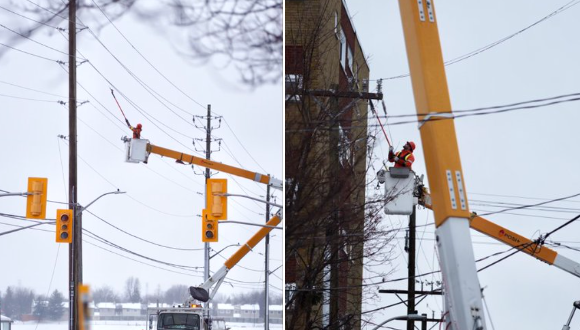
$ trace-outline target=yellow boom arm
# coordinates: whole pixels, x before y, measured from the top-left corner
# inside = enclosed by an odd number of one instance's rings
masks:
[[[282,181],[278,179],[262,174],[216,162],[203,158],[183,153],[154,145],[150,144],[148,140],[142,139],[131,139],[125,138],[124,140],[127,145],[127,162],[147,162],[148,156],[152,153],[171,158],[181,162],[196,165],[215,170],[231,174],[258,182],[269,185],[276,189],[282,190]]]
[[[560,255],[555,251],[525,237],[472,213],[470,220],[470,227],[475,230],[521,251],[551,265],[555,266],[580,278],[580,264]],[[419,203],[429,209],[432,209],[430,194],[424,192],[424,196]]]
[[[225,278],[228,272],[244,257],[276,226],[281,222],[282,218],[281,211],[278,211],[266,224],[266,226],[262,228],[257,232],[226,261],[222,267],[202,284],[198,287],[190,287],[190,293],[194,299],[204,302],[209,301],[217,291],[217,290]],[[212,292],[212,297],[209,296],[208,290],[215,285],[216,287]]]

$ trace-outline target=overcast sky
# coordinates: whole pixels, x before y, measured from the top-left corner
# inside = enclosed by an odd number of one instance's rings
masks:
[[[490,49],[446,68],[452,109],[468,109],[513,103],[579,92],[580,54],[577,33],[580,27],[578,1],[478,1],[442,0],[435,3],[444,59],[449,61],[518,32],[567,4],[574,6]],[[580,116],[577,101],[542,108],[458,119],[455,123],[465,182],[471,210],[481,213],[497,211],[510,206],[497,203],[531,204],[579,193],[579,179],[577,171],[580,161],[576,132]],[[519,253],[479,273],[479,277],[493,325],[497,329],[517,328],[522,329],[559,329],[567,322],[574,300],[580,300],[578,286],[580,279],[526,255]],[[370,65],[372,79],[393,77],[409,72],[399,10],[398,1],[346,1],[359,38]],[[530,238],[549,232],[580,213],[578,197],[567,201],[546,205],[556,209],[525,211],[521,210],[486,216],[489,220]],[[421,209],[417,215],[418,228],[417,275],[439,269],[434,243],[434,228],[432,213]],[[410,78],[384,80],[385,101],[389,115],[416,114]],[[415,170],[418,174],[426,174],[422,146],[416,124],[387,126],[397,150],[409,139],[417,143]],[[385,265],[383,271],[395,270],[385,280],[407,277],[407,254],[403,251],[405,231],[401,229],[394,244],[395,258],[391,265]],[[477,260],[509,248],[472,230],[473,249]],[[580,224],[576,222],[553,234],[549,239],[576,248],[580,247],[578,236]],[[419,312],[440,318],[443,306],[440,296],[424,300],[417,308]],[[400,305],[374,315],[372,321],[378,323],[392,317],[406,314],[406,306]],[[399,302],[395,296],[383,294],[377,302],[363,306],[363,311]],[[408,219],[389,215],[383,224],[395,228],[406,227]],[[580,252],[558,247],[557,252],[580,263]],[[406,281],[382,284],[375,289],[407,289]],[[377,151],[379,157],[386,158],[388,147],[383,136]],[[502,255],[477,263],[478,269],[506,255]],[[441,281],[441,275],[423,276],[424,281]],[[405,329],[405,322],[389,322],[394,329]],[[572,328],[580,326],[580,316],[572,321]],[[402,120],[390,118],[389,124]],[[487,327],[493,329],[488,316]],[[378,124],[373,118],[369,124]],[[374,167],[381,166],[378,159]]]
[[[90,60],[78,67],[78,101],[90,101],[78,108],[78,197],[81,204],[86,205],[102,194],[119,189],[128,194],[105,196],[83,213],[83,227],[103,239],[138,254],[167,263],[199,268],[195,270],[184,270],[140,257],[107,245],[84,234],[84,281],[94,289],[107,285],[121,293],[127,278],[133,276],[140,279],[143,294],[166,289],[175,284],[197,285],[203,282],[203,244],[201,240],[201,211],[204,206],[204,168],[176,164],[173,160],[152,155],[147,165],[124,163],[124,146],[120,137],[131,134],[110,92],[110,87],[114,87],[121,106],[132,125],[143,124],[142,137],[159,146],[204,157],[205,142],[198,141],[192,146],[192,139],[205,139],[205,119],[198,118],[192,124],[192,115],[206,116],[206,104],[210,104],[214,116],[223,116],[220,128],[213,131],[213,138],[222,138],[221,149],[215,141],[212,145],[212,160],[281,178],[283,174],[282,155],[282,102],[281,83],[250,89],[241,83],[236,68],[221,61],[194,64],[181,55],[187,51],[187,43],[178,30],[141,21],[129,14],[114,23],[131,44],[111,25],[98,32],[96,21],[103,23],[107,18],[96,13],[80,14],[80,19],[91,28],[78,33],[78,57]],[[44,45],[20,38],[6,28],[18,31],[35,23],[0,8],[0,41],[20,50],[1,49],[0,66],[0,136],[3,141],[0,176],[0,189],[12,192],[26,192],[28,177],[48,177],[48,200],[66,203],[68,188],[68,142],[56,136],[68,134],[68,109],[56,102],[68,100],[68,65],[61,67],[55,60],[66,61],[67,39],[54,28],[44,27],[31,38]],[[68,245],[55,243],[54,226],[45,225],[0,237],[0,290],[19,285],[33,289],[38,294],[47,294],[56,289],[66,293],[68,277]],[[264,289],[264,244],[260,244],[227,275],[229,283],[221,286],[220,293],[230,294]],[[231,220],[258,223],[266,222],[265,204],[230,196],[228,213]],[[211,247],[215,252],[232,244],[245,243],[259,227],[236,224],[224,224],[219,226],[219,243],[212,243]],[[271,294],[282,295],[282,230],[274,230],[271,241],[270,271],[276,269],[270,277]],[[215,173],[214,178],[227,178],[229,192],[265,199],[266,186],[222,173]],[[25,215],[25,199],[21,197],[0,197],[0,214]],[[210,261],[213,274],[236,249],[230,246]],[[0,233],[31,222],[0,217]],[[114,59],[113,55],[166,102],[160,103]],[[53,219],[61,204],[48,203],[47,218]],[[68,28],[67,21],[55,21],[54,26]],[[36,18],[12,6],[11,10],[28,17]],[[282,202],[281,193],[273,192],[278,203]],[[11,6],[9,0],[0,0],[3,7]],[[155,67],[149,66],[133,46]],[[139,107],[134,107],[121,94]],[[215,119],[211,126],[220,126]],[[154,70],[159,70],[170,82]],[[182,251],[169,248],[192,249]],[[185,95],[170,84],[176,85]]]

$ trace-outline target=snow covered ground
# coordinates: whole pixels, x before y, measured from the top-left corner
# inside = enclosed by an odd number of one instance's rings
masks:
[[[146,330],[145,322],[131,321],[96,321],[91,326],[91,330]],[[12,330],[68,330],[68,322],[47,323],[25,322],[15,322],[12,326]],[[264,330],[264,324],[240,323],[227,323],[227,326],[231,328],[231,330]],[[270,324],[270,329],[276,330],[282,328],[282,324]]]

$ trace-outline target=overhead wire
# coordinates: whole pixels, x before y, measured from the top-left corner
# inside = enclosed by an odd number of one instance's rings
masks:
[[[68,22],[70,22],[71,21],[67,17],[60,15],[60,14],[42,6],[30,0],[25,0],[28,2],[43,10],[48,12],[54,15],[55,16],[60,18]],[[61,12],[65,10],[67,7],[66,3],[65,2],[65,6],[61,11]],[[75,25],[79,25],[79,23],[78,22],[74,22]],[[83,25],[80,27],[84,28],[88,26]]]
[[[191,100],[195,103],[201,107],[205,109],[203,105],[192,98],[172,82],[164,75],[143,55],[128,39],[110,19],[102,9],[96,2],[92,0],[96,7],[100,10],[103,15],[112,25],[117,31],[125,40],[152,68],[174,87]],[[244,145],[240,142],[237,136],[224,118],[226,125],[240,145],[246,152],[250,157],[260,168],[266,172],[261,166],[259,162],[257,162],[247,150]],[[101,41],[97,39],[105,48],[110,52],[104,45]],[[192,114],[182,109],[181,110],[189,114]],[[120,64],[124,66],[119,60],[118,60]],[[95,38],[97,37],[92,33]],[[165,100],[169,102],[168,100],[164,99]]]
[[[74,57],[80,60],[85,60],[85,58],[79,58],[66,52],[64,52],[60,50],[40,42],[33,39],[14,30],[13,30],[6,26],[0,23],[0,27],[1,27],[21,37],[31,41],[46,48],[50,49],[57,52],[65,55],[70,58]]]
[[[99,220],[110,226],[115,229],[129,236],[139,240],[150,244],[168,249],[174,250],[185,251],[202,251],[205,249],[203,248],[181,248],[169,246],[157,243],[154,242],[143,238],[133,234],[118,227],[107,221],[101,217],[88,210],[84,210],[87,212],[92,215]]]
[[[580,1],[576,0],[572,0],[539,20],[509,35],[477,49],[465,54],[444,62],[444,65],[447,66],[463,61],[476,55],[480,54],[505,42],[533,27],[543,22],[580,3]],[[379,79],[390,80],[404,78],[409,76],[409,74],[400,74],[402,75],[393,76],[385,78],[381,78]]]
[[[110,246],[114,248],[139,257],[155,262],[159,263],[176,268],[184,270],[192,271],[192,269],[199,273],[199,271],[195,270],[202,267],[194,267],[190,266],[178,265],[166,262],[148,257],[144,255],[139,254],[128,249],[122,247],[105,239],[100,236],[95,234],[88,230],[83,228],[83,231],[89,233],[88,237]],[[133,259],[89,242],[85,239],[83,239],[83,243],[84,242],[109,252],[134,261],[144,264],[151,267],[157,268],[175,273],[175,271],[170,270],[162,268]],[[24,217],[15,215],[0,213],[0,216],[22,220],[29,220]],[[37,230],[47,232],[54,233],[54,230],[48,230],[36,228],[28,228],[32,230]],[[178,272],[179,274],[201,277],[201,275],[194,275],[190,273],[184,273]],[[1,224],[22,228],[22,226],[3,223]]]
[[[0,5],[0,9],[2,9],[9,12],[21,17],[32,21],[39,24],[58,30],[62,31],[66,31],[66,29],[51,25],[47,24],[46,22],[42,22],[23,15],[13,11],[5,7],[1,6]]]
[[[47,92],[31,88],[4,81],[1,81],[0,79],[0,83],[1,83],[27,90],[33,91],[44,94],[54,96],[61,98],[68,99],[68,98],[69,97]]]
[[[49,58],[22,50],[5,44],[4,43],[0,43],[0,45],[22,53],[39,58],[50,61],[51,62],[55,62],[62,65],[66,64],[67,62],[62,61]]]
[[[170,80],[161,72],[132,44],[129,40],[117,27],[114,23],[106,14],[98,4],[94,0],[90,0],[95,4],[95,6],[99,9],[103,15],[117,31],[125,40],[151,67],[169,83],[175,88],[192,101],[196,104],[205,109],[205,106],[200,103],[191,97],[177,86]]]
[[[91,30],[91,33],[100,44],[116,59],[119,63],[120,64],[132,75],[135,75],[127,69],[121,61],[120,63],[120,61],[102,42]],[[141,108],[137,106],[134,102],[127,98],[126,94],[125,96],[121,91],[118,92],[134,107],[144,115],[146,112]],[[89,62],[92,67],[108,82],[109,82],[110,85],[115,86],[97,69],[94,66],[91,62]],[[242,147],[258,165],[259,165],[247,150],[241,143],[240,144]],[[227,122],[226,123],[226,124],[230,130],[234,134],[235,138],[239,140]],[[175,132],[189,138],[192,138],[182,133],[176,131],[172,129]],[[141,81],[138,77],[134,76],[137,80],[141,82]],[[194,151],[193,150],[182,144],[182,145],[190,150]],[[148,115],[155,119],[154,117],[147,113],[147,115]],[[159,123],[163,124],[161,121],[157,120]],[[86,26],[82,21],[80,22],[85,26]],[[180,142],[176,140],[177,142],[181,144]],[[114,27],[118,30],[116,26]],[[122,34],[120,31],[118,32]],[[156,124],[155,126],[156,126],[159,128]],[[150,88],[149,86],[146,87]],[[170,134],[165,133],[168,135]],[[135,49],[136,51],[138,50],[136,49]],[[172,128],[168,127],[169,128],[171,129]],[[99,9],[101,10],[100,7]],[[89,30],[90,32],[90,27]],[[143,113],[144,111],[145,113]],[[108,17],[107,18],[108,20]],[[82,56],[82,53],[81,54]]]
[[[449,120],[453,120],[467,117],[498,114],[503,113],[522,110],[526,110],[551,106],[558,104],[572,102],[580,101],[580,93],[575,93],[535,100],[519,102],[515,104],[528,104],[524,106],[518,106],[504,105],[481,108],[462,110],[453,110],[453,112],[440,112],[436,111],[428,114],[422,114],[423,117],[428,115],[431,117],[422,121],[417,119],[413,120],[401,121],[392,123],[389,125],[400,125],[421,123],[423,124],[430,121]],[[321,128],[326,121],[318,121],[319,127],[306,129],[300,129],[286,130],[286,132],[308,132],[316,130],[322,130],[327,129],[332,130],[337,128]],[[352,125],[347,128],[354,128],[377,127],[377,125],[372,124],[363,126]],[[401,117],[415,117],[419,115],[415,114],[405,114],[396,116],[392,115],[391,118]],[[532,103],[543,102],[555,99],[557,100],[541,104],[529,104]],[[492,109],[498,109],[500,110],[488,111]],[[439,115],[442,115],[446,117],[436,117]],[[571,96],[576,96],[572,98],[567,98]]]
[[[90,169],[93,169],[95,172],[96,170],[93,168],[85,161],[85,164],[86,162],[88,166],[92,168]],[[103,179],[104,179],[111,184],[114,186],[112,183],[113,182],[111,182],[107,180],[106,179],[106,178],[103,177]],[[104,138],[103,136],[99,134],[100,136]],[[106,107],[102,107],[105,108],[106,110]],[[101,103],[101,105],[102,105],[102,104]],[[93,107],[94,107],[94,106],[93,105]],[[95,108],[96,108],[96,107],[95,106]],[[110,141],[109,140],[109,142],[110,142]],[[60,149],[60,146],[59,147]],[[61,158],[62,158],[62,157],[61,156]],[[99,172],[97,172],[97,173],[98,173]]]
[[[88,233],[90,238],[91,237],[102,243],[110,246],[127,253],[137,256],[141,258],[168,266],[184,270],[192,271],[197,272],[202,272],[197,270],[204,267],[196,266],[180,265],[152,258],[147,256],[133,251],[123,247],[104,238],[96,234],[85,228],[82,228],[83,232]]]
[[[55,100],[37,99],[30,98],[24,97],[15,96],[4,94],[0,94],[0,96],[5,97],[25,100],[38,102],[55,103],[62,104],[59,102],[63,102],[64,101]]]
[[[123,194],[126,196],[136,202],[150,209],[160,213],[163,214],[176,217],[193,217],[193,215],[182,215],[169,213],[158,209],[153,207],[150,205],[146,203],[144,203],[133,197],[129,194]],[[77,157],[99,176],[108,183],[115,189],[119,189],[119,187],[105,177],[98,171],[92,166],[83,158],[79,155],[77,155]]]
[[[83,242],[108,252],[119,256],[123,258],[128,259],[147,266],[163,270],[165,271],[183,275],[194,277],[203,278],[203,275],[197,275],[190,273],[186,273],[173,270],[146,263],[141,261],[118,253],[107,249],[105,248],[90,242],[83,240]]]
[[[497,211],[485,213],[484,213],[479,216],[485,216],[489,215],[502,213],[508,211],[525,209],[539,206],[554,202],[561,201],[572,198],[580,196],[580,193],[576,193],[578,194],[575,194],[558,198],[546,201],[533,204],[529,204],[512,207]]]

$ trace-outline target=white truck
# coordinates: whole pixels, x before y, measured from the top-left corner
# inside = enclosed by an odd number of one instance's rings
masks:
[[[204,311],[201,305],[189,304],[190,307],[155,308],[148,308],[147,313],[147,329],[152,330],[228,330],[224,319],[204,316]]]

